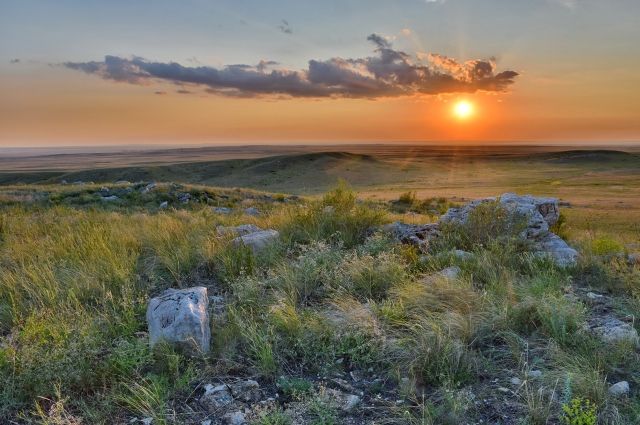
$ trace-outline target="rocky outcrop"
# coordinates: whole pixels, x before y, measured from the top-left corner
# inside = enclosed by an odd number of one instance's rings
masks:
[[[151,299],[147,309],[147,319],[149,330],[149,340],[152,347],[161,341],[186,349],[191,352],[200,353],[208,353],[210,342],[210,326],[209,322],[207,289],[203,287],[194,287],[186,289],[169,289],[157,297]]]
[[[558,265],[564,267],[574,265],[577,261],[578,253],[561,238],[550,231],[551,227],[557,223],[559,218],[558,199],[545,197],[536,197],[528,195],[521,196],[511,193],[506,193],[497,198],[485,198],[470,202],[459,208],[451,208],[439,219],[438,223],[419,225],[404,224],[398,222],[387,225],[382,229],[392,234],[399,241],[416,245],[424,252],[428,250],[430,242],[440,236],[440,226],[444,224],[465,225],[469,223],[473,211],[479,206],[491,202],[496,202],[515,217],[521,217],[524,221],[524,229],[520,235],[524,239],[531,242],[534,252],[541,256],[548,256]]]

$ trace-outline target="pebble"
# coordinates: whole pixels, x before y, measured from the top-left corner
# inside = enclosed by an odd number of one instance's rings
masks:
[[[510,381],[513,385],[521,385],[522,382],[520,378],[516,377],[512,377]]]

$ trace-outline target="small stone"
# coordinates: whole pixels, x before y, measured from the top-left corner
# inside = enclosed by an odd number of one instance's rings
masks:
[[[116,201],[120,198],[117,197],[119,196],[113,195],[109,196],[106,196],[101,198],[101,200],[107,202]]]
[[[155,182],[152,182],[147,185],[141,190],[141,193],[145,194],[150,192],[151,191],[157,186]]]
[[[141,420],[141,422],[142,424],[147,425],[151,425],[153,422],[153,418],[149,417],[147,417]]]
[[[260,215],[260,213],[258,209],[254,207],[249,207],[244,210],[244,213],[248,215],[256,216]]]
[[[346,396],[343,408],[346,411],[350,411],[360,404],[361,400],[360,396],[354,395],[349,395],[347,396]]]
[[[512,377],[510,381],[512,384],[517,386],[521,385],[522,382],[520,378],[516,377]]]
[[[498,387],[497,390],[504,393],[509,393],[512,391],[507,388],[503,387]]]
[[[190,193],[182,193],[178,195],[178,201],[184,204],[188,204],[192,197]]]
[[[203,421],[202,420],[201,425],[210,425],[212,424],[212,420],[208,419]]]
[[[542,372],[539,370],[531,370],[530,372],[529,370],[528,376],[532,378],[539,378],[542,376]]]
[[[445,278],[450,280],[454,280],[458,278],[459,274],[461,273],[461,269],[459,267],[455,266],[451,266],[444,269],[439,272],[440,275]]]
[[[455,249],[453,252],[455,257],[459,259],[464,261],[473,259],[474,258],[474,254],[470,252],[458,249]]]
[[[168,208],[168,201],[163,201],[159,206],[160,209],[164,209]]]
[[[335,207],[330,205],[323,207],[323,213],[328,214],[333,214],[335,211]]]
[[[228,385],[234,398],[242,400],[247,402],[254,401],[258,401],[262,396],[259,383],[254,380],[244,380]]]
[[[593,300],[594,299],[599,299],[604,297],[603,295],[592,292],[588,292],[587,295],[588,298]]]
[[[231,213],[231,208],[225,207],[215,207],[212,209],[214,213],[227,215]]]
[[[224,423],[228,425],[243,425],[247,423],[245,417],[244,412],[243,414],[240,410],[235,412],[231,412],[224,415],[223,418]]]
[[[619,382],[614,384],[610,386],[608,390],[609,394],[615,397],[623,396],[627,395],[630,391],[630,387],[628,382],[626,381],[621,381]]]
[[[233,402],[233,397],[230,392],[229,388],[225,385],[214,386],[208,383],[205,387],[205,392],[200,401],[212,411],[214,411],[230,404]]]

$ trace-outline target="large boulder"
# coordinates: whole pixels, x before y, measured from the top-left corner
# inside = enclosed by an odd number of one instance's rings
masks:
[[[159,342],[163,341],[188,350],[192,352],[203,353],[208,352],[210,343],[210,326],[209,322],[207,289],[203,287],[195,287],[186,289],[168,289],[160,295],[150,300],[147,310],[150,343],[152,347]]]
[[[272,229],[265,230],[259,231],[240,236],[232,240],[232,244],[238,247],[243,246],[249,247],[254,253],[258,253],[277,240],[279,236],[279,232]]]

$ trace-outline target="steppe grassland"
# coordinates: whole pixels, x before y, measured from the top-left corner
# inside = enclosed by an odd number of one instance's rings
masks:
[[[463,390],[470,388],[482,395],[482,383],[506,369],[525,377],[532,368],[544,370],[543,381],[529,381],[519,396],[525,419],[534,424],[563,416],[562,407],[574,400],[591,400],[601,423],[631,423],[640,413],[637,398],[615,399],[607,395],[607,380],[617,376],[637,385],[639,353],[628,344],[606,345],[580,329],[588,307],[563,295],[574,287],[587,287],[614,295],[618,313],[640,315],[640,284],[638,267],[628,267],[616,254],[632,250],[638,227],[607,210],[602,219],[592,219],[592,212],[582,208],[563,209],[566,218],[559,231],[580,246],[583,258],[578,268],[565,271],[532,256],[509,235],[489,235],[482,241],[461,241],[454,233],[427,258],[368,229],[402,216],[418,222],[435,219],[433,214],[400,215],[381,202],[357,202],[355,193],[342,186],[320,198],[293,203],[252,201],[265,213],[259,217],[214,215],[208,207],[189,207],[159,211],[157,206],[165,197],[165,187],[120,206],[96,203],[90,188],[57,187],[6,188],[0,224],[0,318],[2,337],[0,352],[0,416],[50,423],[73,417],[100,424],[132,415],[152,417],[158,422],[180,422],[178,405],[192,392],[193,384],[233,370],[236,364],[249,364],[253,373],[268,381],[283,375],[304,379],[312,374],[338,368],[376,369],[413,401],[413,405],[385,411],[387,421],[399,423],[459,423],[477,416]],[[151,352],[146,345],[144,313],[148,298],[167,287],[203,284],[227,296],[227,315],[213,324],[214,354],[206,360],[190,359],[167,348]],[[229,240],[218,236],[214,227],[248,222],[282,231],[282,241],[260,257],[229,246]],[[462,268],[461,278],[451,281],[432,274],[451,264]],[[224,191],[233,207],[257,193],[246,191]],[[57,205],[38,204],[38,191],[58,192]],[[474,251],[474,260],[462,260],[450,254],[451,247]],[[304,399],[311,406],[320,395],[310,392]],[[420,281],[425,274],[432,275],[429,286]],[[218,190],[194,187],[193,192]]]

